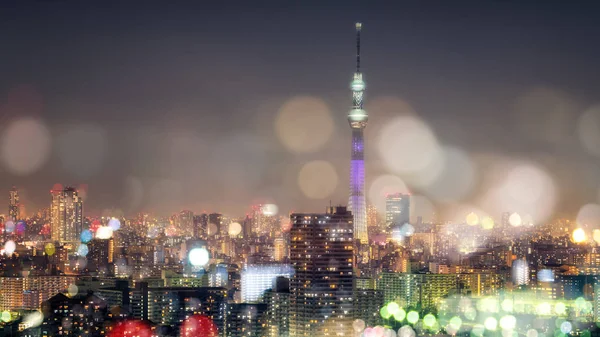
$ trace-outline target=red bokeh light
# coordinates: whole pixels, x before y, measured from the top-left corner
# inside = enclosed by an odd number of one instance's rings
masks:
[[[116,324],[109,333],[107,337],[134,337],[132,336],[141,337],[152,337],[152,331],[150,327],[147,323],[141,321],[131,320],[126,320],[128,321],[123,321]]]
[[[213,321],[209,318],[205,316],[199,315],[193,315],[184,321],[181,327],[180,332],[180,336],[185,337],[194,337],[198,336],[207,337],[218,337],[218,330],[216,326]]]
[[[93,220],[89,228],[92,233],[96,233],[97,229],[101,227],[101,222],[98,220]]]

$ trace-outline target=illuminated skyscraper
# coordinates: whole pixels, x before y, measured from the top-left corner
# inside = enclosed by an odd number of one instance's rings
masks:
[[[19,195],[18,191],[15,186],[10,190],[9,195],[9,206],[8,213],[9,219],[7,220],[15,221],[20,220],[19,217]]]
[[[388,229],[393,228],[404,225],[405,223],[409,223],[410,219],[410,195],[398,193],[394,194],[387,195],[386,200],[386,224]]]
[[[78,242],[79,240],[83,225],[83,203],[81,198],[73,187],[67,187],[63,189],[51,191],[52,200],[51,205],[51,237],[53,241],[57,241],[61,243],[68,242]]]
[[[251,303],[261,300],[266,290],[274,288],[276,279],[282,276],[290,279],[294,273],[294,269],[289,264],[273,264],[271,265],[249,265],[244,268],[241,273],[241,290],[242,302]]]
[[[361,23],[356,23],[357,52],[356,57],[356,68],[351,85],[353,105],[348,115],[348,120],[352,130],[352,143],[350,173],[350,187],[349,210],[353,213],[354,219],[354,238],[359,239],[363,243],[368,243],[366,202],[365,193],[365,176],[364,153],[364,130],[367,124],[368,116],[366,110],[363,109],[363,96],[365,88],[365,83],[362,78],[362,74],[360,71],[360,41]]]
[[[352,336],[353,304],[353,276],[354,256],[353,215],[343,207],[331,207],[326,214],[306,214],[296,213],[291,215],[292,227],[290,231],[291,240],[290,249],[290,260],[295,270],[295,275],[291,278],[290,285],[291,296],[290,301],[290,337],[337,336]]]

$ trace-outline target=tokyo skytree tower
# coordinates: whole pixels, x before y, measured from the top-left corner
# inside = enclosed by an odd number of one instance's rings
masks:
[[[352,132],[351,164],[350,167],[350,186],[349,209],[352,211],[354,219],[354,239],[360,239],[361,243],[368,243],[366,207],[365,188],[364,142],[364,130],[367,124],[368,117],[367,113],[363,108],[363,99],[365,87],[365,83],[362,78],[362,74],[360,71],[360,35],[362,24],[356,22],[356,39],[357,43],[356,64],[356,69],[350,87],[352,91],[353,104],[352,108],[348,114],[348,119]]]

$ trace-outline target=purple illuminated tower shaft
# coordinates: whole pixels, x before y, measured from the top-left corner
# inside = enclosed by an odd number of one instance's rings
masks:
[[[354,238],[359,239],[363,243],[368,243],[365,189],[364,143],[363,131],[367,124],[368,117],[367,113],[363,108],[363,97],[365,86],[360,69],[360,35],[362,24],[357,22],[356,27],[357,46],[356,62],[357,66],[350,87],[352,91],[353,105],[348,115],[348,120],[352,130],[352,145],[351,156],[350,179],[350,186],[349,209],[353,212],[354,232]]]

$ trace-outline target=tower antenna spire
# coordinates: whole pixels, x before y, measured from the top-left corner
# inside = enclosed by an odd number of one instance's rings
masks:
[[[356,72],[359,73],[360,71],[360,34],[362,26],[362,23],[358,22],[356,24],[356,47],[357,51],[356,58]]]

